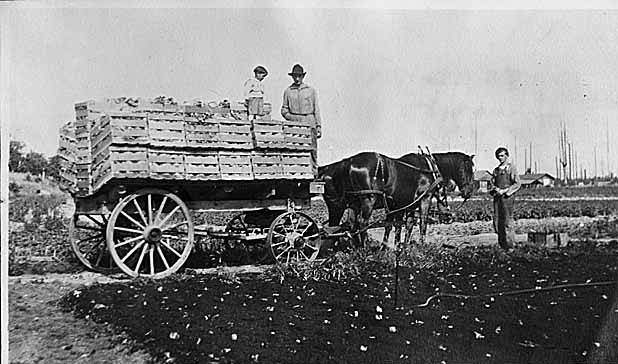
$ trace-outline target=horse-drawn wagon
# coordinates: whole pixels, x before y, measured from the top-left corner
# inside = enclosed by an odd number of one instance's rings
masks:
[[[320,228],[314,219],[300,210],[309,206],[317,166],[312,165],[311,125],[300,122],[284,122],[271,119],[269,115],[250,121],[243,104],[178,105],[169,99],[150,100],[121,98],[84,102],[75,105],[76,120],[62,127],[59,154],[66,159],[62,177],[72,190],[75,206],[71,229],[71,243],[77,257],[87,268],[105,272],[119,268],[130,276],[164,277],[176,271],[184,264],[192,250],[197,235],[266,245],[276,261],[314,260],[320,252]],[[237,211],[236,215],[223,227],[195,222],[194,213],[200,211]]]

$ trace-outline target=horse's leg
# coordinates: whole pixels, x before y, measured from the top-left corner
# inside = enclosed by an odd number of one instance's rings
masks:
[[[385,246],[388,244],[388,239],[390,235],[390,233],[393,227],[394,222],[394,218],[392,217],[388,217],[385,221],[384,231],[383,242],[382,240],[382,245]]]
[[[409,212],[406,212],[404,216],[404,220],[406,231],[404,241],[404,246],[406,249],[410,247],[410,241],[415,221],[415,210],[413,210]]]
[[[372,195],[361,199],[360,213],[358,217],[358,223],[359,230],[363,230],[367,227],[373,208],[376,198]],[[362,247],[366,247],[367,238],[368,234],[367,231],[363,231],[360,235],[360,243]]]
[[[427,227],[427,222],[429,209],[431,201],[429,198],[424,198],[421,200],[420,209],[419,225],[420,237],[420,241],[423,245],[425,243],[425,239]]]

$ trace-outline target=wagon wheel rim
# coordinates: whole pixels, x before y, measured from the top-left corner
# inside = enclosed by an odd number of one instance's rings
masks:
[[[321,245],[321,241],[319,227],[315,221],[309,216],[303,213],[297,212],[286,212],[276,218],[271,224],[267,238],[267,242],[270,248],[272,255],[277,263],[284,264],[288,264],[294,262],[313,261],[318,257]]]
[[[112,273],[118,269],[107,247],[106,234],[106,230],[109,214],[75,214],[71,220],[69,227],[69,233],[72,249],[78,261],[90,270],[101,273]]]
[[[107,246],[115,262],[123,272],[133,277],[142,276],[154,278],[160,278],[172,274],[182,267],[192,250],[194,242],[194,227],[190,212],[186,204],[175,194],[160,189],[144,189],[122,199],[113,211],[107,226]]]

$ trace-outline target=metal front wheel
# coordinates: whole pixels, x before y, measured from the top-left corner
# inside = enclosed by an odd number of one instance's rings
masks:
[[[158,278],[167,276],[177,271],[185,262],[192,250],[194,242],[194,227],[190,213],[185,203],[176,195],[163,190],[155,189],[144,189],[126,197],[114,208],[107,227],[107,240],[108,248],[114,260],[123,272],[133,277],[140,276]]]
[[[285,212],[274,220],[271,225],[267,238],[267,243],[276,262],[284,264],[301,261],[314,261],[318,256],[321,244],[320,232],[317,223],[310,217],[304,213],[300,212]]]
[[[109,214],[75,214],[72,219],[69,228],[69,233],[72,249],[77,259],[88,269],[96,272],[105,273],[110,273],[118,269],[117,268],[107,248],[106,239],[106,230]]]

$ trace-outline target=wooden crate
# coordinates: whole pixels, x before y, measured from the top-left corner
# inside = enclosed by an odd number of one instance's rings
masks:
[[[221,148],[232,149],[253,149],[253,140],[251,132],[251,123],[247,120],[220,119],[216,119],[219,123],[219,139]]]
[[[148,151],[149,174],[152,179],[184,179],[185,175],[184,158],[183,152],[180,151],[166,150],[150,148]]]
[[[159,115],[148,115],[148,132],[151,145],[156,146],[179,147],[183,147],[186,145],[185,136],[185,122],[183,116],[158,114]]]
[[[219,124],[217,121],[210,119],[206,119],[198,120],[198,118],[189,116],[185,116],[185,139],[187,147],[212,148],[217,148],[220,146],[219,135]]]
[[[70,160],[74,162],[76,157],[77,141],[75,135],[75,122],[69,122],[61,127],[59,133],[59,146],[57,154],[65,159]]]
[[[218,153],[215,151],[187,151],[184,158],[186,180],[217,180],[221,179],[221,171],[219,165]]]
[[[285,146],[287,149],[300,150],[310,150],[313,148],[312,143],[312,132],[311,130],[313,125],[312,123],[293,121],[284,121],[283,124],[283,129],[285,142]]]
[[[149,168],[147,152],[147,147],[141,146],[118,146],[110,145],[99,153],[95,162],[92,172],[92,186],[94,191],[96,191],[113,178],[149,178]]]
[[[279,152],[269,151],[252,151],[251,159],[254,178],[257,179],[278,179],[284,177],[284,172],[281,160],[281,155]]]
[[[76,163],[81,164],[87,164],[91,163],[92,159],[92,154],[91,156],[92,148],[92,130],[95,124],[95,120],[85,119],[76,120],[75,124],[76,142],[75,157]]]
[[[219,151],[219,162],[221,173],[221,178],[224,180],[249,180],[253,179],[253,176],[251,160],[251,152],[233,151]]]
[[[255,148],[265,149],[272,148],[284,148],[286,145],[283,130],[283,126],[282,121],[261,119],[252,120],[252,127],[254,144]]]
[[[310,179],[314,178],[311,157],[311,152],[308,151],[304,152],[289,152],[281,153],[281,160],[284,178],[299,179]]]
[[[76,163],[76,187],[77,191],[76,192],[78,196],[84,196],[91,195],[93,191],[92,189],[91,170],[91,163]]]
[[[111,144],[149,144],[148,129],[146,115],[139,113],[118,113],[114,112],[102,116],[99,123],[99,130],[93,131],[93,146],[101,145],[98,148]]]

